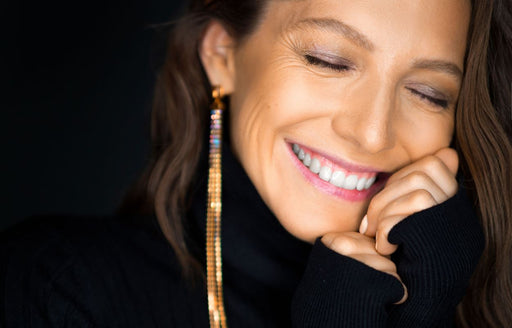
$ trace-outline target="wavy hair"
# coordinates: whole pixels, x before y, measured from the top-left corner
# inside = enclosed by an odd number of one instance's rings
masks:
[[[460,327],[504,327],[512,322],[512,177],[511,169],[512,155],[512,99],[511,95],[512,79],[512,6],[510,1],[473,0],[472,5],[472,17],[469,32],[464,75],[455,116],[454,144],[460,155],[461,169],[468,179],[466,183],[480,217],[486,239],[486,248],[473,276],[467,293],[458,307],[457,322]],[[121,214],[153,214],[157,217],[161,230],[174,250],[186,277],[202,272],[201,265],[191,252],[185,215],[189,206],[191,191],[206,138],[210,88],[198,54],[199,46],[206,28],[211,21],[216,20],[222,23],[239,45],[257,26],[268,0],[193,0],[183,18],[174,23],[168,37],[165,61],[159,71],[155,87],[151,124],[152,147],[149,163],[140,177],[127,193],[118,211]]]

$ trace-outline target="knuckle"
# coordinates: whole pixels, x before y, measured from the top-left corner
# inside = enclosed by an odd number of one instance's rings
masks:
[[[425,169],[430,172],[433,172],[444,169],[445,168],[445,164],[443,163],[441,159],[436,156],[429,156],[426,161],[425,164]]]
[[[416,205],[421,207],[424,206],[430,206],[435,205],[435,200],[431,194],[427,190],[423,189],[418,189],[413,192],[410,198],[411,198],[411,202]]]
[[[356,240],[352,238],[350,238],[342,235],[333,239],[331,243],[330,248],[339,253],[343,255],[348,255],[353,253],[358,249]]]
[[[403,200],[394,200],[390,205],[392,206],[388,206],[384,208],[381,214],[382,218],[379,222],[377,229],[380,231],[382,230],[386,230],[390,224],[389,219],[395,215],[396,209],[395,205],[399,207]]]
[[[450,197],[454,196],[457,192],[459,187],[457,182],[455,178],[449,183],[449,184],[447,188],[447,196]]]
[[[386,234],[386,236],[388,235],[390,230],[399,222],[406,216],[404,215],[394,214],[390,214],[383,219],[381,224],[379,228],[383,230]]]
[[[415,187],[425,185],[425,184],[429,179],[428,175],[425,173],[421,171],[417,171],[412,173],[407,177],[407,182],[410,186]]]

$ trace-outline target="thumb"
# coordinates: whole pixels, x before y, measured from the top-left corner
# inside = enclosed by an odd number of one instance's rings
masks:
[[[455,176],[458,170],[459,161],[457,152],[454,149],[450,148],[443,148],[435,153],[434,156],[438,157],[447,167]]]

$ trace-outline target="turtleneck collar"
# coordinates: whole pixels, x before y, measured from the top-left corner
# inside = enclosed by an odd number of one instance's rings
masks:
[[[312,245],[299,240],[287,232],[263,201],[241,165],[232,152],[229,144],[225,141],[222,152],[222,166],[223,181],[222,198],[222,226],[221,224],[224,290],[228,321],[235,321],[238,313],[246,315],[249,306],[259,319],[270,316],[275,321],[277,316],[289,313],[289,306],[292,295],[303,273]],[[193,226],[195,243],[204,251],[206,227],[207,166],[204,155],[200,167],[200,172],[189,218]],[[288,316],[280,322],[285,325]],[[269,315],[262,315],[263,311]]]

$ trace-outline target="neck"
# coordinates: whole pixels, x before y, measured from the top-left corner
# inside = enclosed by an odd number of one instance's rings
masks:
[[[250,306],[259,311],[284,311],[280,309],[268,309],[268,303],[285,305],[287,314],[291,298],[305,267],[311,245],[295,238],[286,231],[263,201],[239,162],[233,155],[228,144],[224,144],[222,156],[223,166],[222,215],[222,249],[224,292],[228,322],[234,320],[241,307]],[[204,261],[204,251],[206,228],[206,200],[207,170],[203,161],[200,171],[204,172],[198,181],[191,212],[189,217],[194,229],[194,242],[203,253],[201,257]]]

